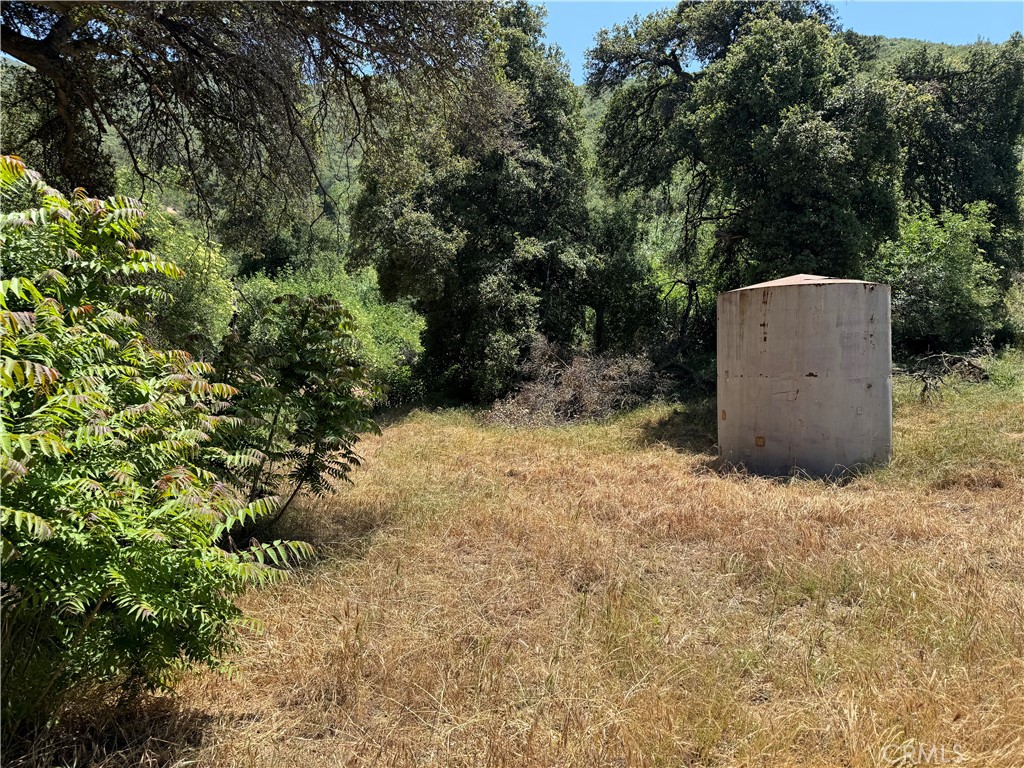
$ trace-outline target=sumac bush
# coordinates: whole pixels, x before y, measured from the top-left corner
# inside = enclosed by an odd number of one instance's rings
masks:
[[[52,721],[77,700],[108,701],[167,684],[174,671],[195,664],[217,665],[220,654],[232,647],[235,627],[244,619],[233,598],[247,586],[277,581],[285,576],[284,564],[311,554],[308,545],[277,541],[228,550],[220,545],[233,526],[274,512],[279,502],[273,496],[246,497],[207,468],[215,464],[234,465],[252,460],[214,445],[212,438],[234,420],[224,414],[234,389],[211,381],[212,367],[181,352],[154,348],[129,312],[160,296],[158,286],[142,283],[152,273],[173,277],[178,267],[134,246],[143,211],[127,198],[91,199],[78,190],[70,200],[45,184],[15,157],[0,159],[2,278],[0,285],[0,325],[2,329],[0,467],[2,471],[2,718],[7,736]]]
[[[236,329],[225,341],[219,364],[219,374],[239,392],[230,412],[236,418],[224,444],[236,455],[247,455],[251,461],[230,471],[238,485],[247,487],[250,500],[272,492],[283,491],[285,502],[274,519],[285,511],[301,489],[322,496],[340,481],[347,481],[351,469],[360,464],[355,448],[360,433],[378,429],[370,414],[374,393],[361,363],[352,315],[332,296],[298,296],[288,293],[268,303],[258,322]]]
[[[310,255],[308,264],[296,269],[283,269],[273,276],[261,273],[237,281],[238,291],[236,330],[244,335],[257,326],[266,327],[276,314],[274,300],[283,295],[318,297],[321,302],[329,297],[344,307],[355,323],[355,354],[368,379],[375,388],[375,406],[393,406],[416,399],[423,384],[413,376],[413,367],[424,350],[420,338],[424,325],[422,317],[413,310],[408,301],[384,302],[378,287],[375,270],[368,268],[351,271],[341,252],[324,248]]]

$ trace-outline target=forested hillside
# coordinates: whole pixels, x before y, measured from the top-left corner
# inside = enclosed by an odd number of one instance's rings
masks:
[[[510,393],[523,379],[527,351],[538,337],[557,344],[564,360],[580,353],[648,355],[663,370],[693,365],[713,343],[712,302],[718,291],[795,272],[884,280],[895,285],[897,354],[965,350],[988,340],[1008,344],[1020,325],[1022,42],[952,47],[838,32],[829,7],[820,3],[758,6],[719,2],[665,11],[601,34],[590,54],[587,88],[573,88],[559,52],[542,44],[543,10],[523,5],[495,6],[485,20],[462,10],[439,23],[430,67],[412,76],[399,63],[424,51],[387,49],[394,76],[364,74],[355,62],[311,88],[283,70],[262,82],[246,73],[243,50],[221,53],[213,17],[110,13],[131,41],[112,64],[85,63],[112,43],[76,44],[48,64],[30,40],[8,35],[10,51],[37,69],[5,67],[6,107],[3,152],[17,154],[59,188],[139,196],[149,211],[145,242],[186,269],[186,278],[166,285],[175,309],[154,313],[150,332],[215,363],[228,329],[248,335],[274,295],[333,295],[353,314],[362,357],[384,403],[438,394],[485,403]],[[320,22],[289,14],[272,50],[279,68]],[[199,70],[142,64],[166,35]],[[16,3],[8,11],[11,29],[53,23],[47,11]],[[215,108],[201,68],[240,94],[227,111]],[[246,11],[235,22],[255,40],[269,35],[272,16]],[[82,66],[67,82],[52,74],[62,55]],[[340,39],[309,66],[321,67],[348,50]],[[60,94],[88,94],[63,110]],[[223,70],[208,55],[228,57]]]
[[[144,691],[169,687],[185,668],[220,665],[246,623],[234,597],[274,581],[315,553],[276,531],[283,514],[342,487],[361,466],[359,443],[385,415],[402,406],[469,405],[490,425],[560,424],[606,417],[656,400],[702,396],[712,388],[717,293],[795,273],[875,280],[892,286],[894,358],[923,377],[936,355],[996,352],[1024,344],[1024,36],[957,47],[844,32],[823,0],[690,2],[601,31],[588,54],[586,86],[574,86],[560,49],[544,44],[544,8],[519,0],[496,3],[83,3],[12,0],[2,6],[2,223],[4,730],[20,744],[95,700],[126,702]]]
[[[887,69],[891,70],[896,63],[907,56],[923,49],[933,55],[949,58],[963,58],[969,55],[972,49],[978,46],[995,45],[1001,44],[983,41],[970,45],[952,45],[905,38],[893,38],[880,35],[860,35],[853,29],[844,31],[844,39],[856,52],[858,57],[866,68],[876,74],[883,74]]]

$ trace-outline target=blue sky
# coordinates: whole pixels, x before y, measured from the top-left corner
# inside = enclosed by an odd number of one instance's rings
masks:
[[[956,44],[973,43],[980,37],[996,42],[1003,42],[1015,31],[1024,31],[1024,3],[1017,0],[995,2],[982,0],[976,2],[925,0],[894,2],[875,0],[833,0],[843,27],[865,34],[877,34]],[[571,66],[573,79],[577,84],[583,81],[584,54],[599,29],[623,22],[636,14],[645,15],[661,8],[674,6],[674,2],[625,2],[621,0],[560,0],[544,3],[548,9],[547,40],[562,47]]]

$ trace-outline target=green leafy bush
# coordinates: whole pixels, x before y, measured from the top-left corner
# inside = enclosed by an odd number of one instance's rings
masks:
[[[0,193],[5,213],[0,221],[3,275],[0,287],[3,404],[0,461],[4,484],[2,511],[3,581],[2,585],[3,727],[8,734],[59,716],[74,700],[119,697],[166,684],[174,670],[197,664],[216,665],[218,656],[232,646],[233,628],[244,619],[232,598],[249,585],[278,581],[286,572],[276,566],[310,555],[308,546],[277,541],[230,552],[219,545],[233,526],[273,512],[279,504],[274,497],[244,498],[207,468],[215,460],[228,466],[253,462],[252,456],[230,454],[210,440],[234,420],[222,414],[234,389],[208,380],[213,368],[183,352],[157,349],[142,335],[128,309],[161,297],[159,287],[139,283],[148,275],[177,276],[179,268],[133,246],[143,211],[129,198],[91,199],[79,191],[70,200],[45,185],[16,158],[0,158]]]
[[[1018,276],[1011,284],[1005,296],[1006,322],[1006,329],[1013,343],[1024,347],[1024,276]]]
[[[356,342],[354,353],[376,391],[377,404],[393,405],[415,398],[418,393],[413,368],[423,349],[421,337],[425,321],[405,301],[385,302],[381,297],[375,270],[370,267],[350,273],[338,252],[316,252],[309,263],[298,269],[283,270],[273,277],[261,273],[239,282],[238,323],[241,327],[252,327],[257,335],[274,333],[268,328],[258,330],[273,320],[273,300],[282,295],[331,297],[347,309],[354,324],[352,332]]]
[[[962,213],[945,211],[935,216],[923,211],[903,218],[899,239],[882,244],[876,259],[866,270],[868,279],[890,284],[892,289],[892,331],[894,348],[899,352],[910,353],[939,350],[955,352],[968,350],[1000,326],[1003,312],[998,287],[999,269],[989,262],[979,244],[988,240],[992,230],[986,202],[966,205]]]
[[[156,302],[145,324],[144,331],[157,342],[180,345],[192,354],[209,359],[214,355],[228,331],[234,311],[234,291],[230,277],[231,267],[220,245],[203,235],[195,224],[165,208],[148,214],[141,230],[147,248],[160,254],[180,267],[185,274],[172,280],[159,275],[154,281],[166,292],[166,297]]]
[[[238,417],[228,442],[232,449],[253,457],[253,465],[238,472],[236,481],[249,487],[249,499],[287,488],[287,499],[278,514],[282,514],[302,488],[322,496],[338,481],[347,481],[350,470],[360,462],[354,448],[360,432],[377,430],[370,416],[372,393],[362,366],[358,362],[358,348],[352,316],[333,297],[283,295],[273,300],[261,315],[259,324],[238,328],[225,342],[220,366],[223,377],[241,392],[232,412]]]

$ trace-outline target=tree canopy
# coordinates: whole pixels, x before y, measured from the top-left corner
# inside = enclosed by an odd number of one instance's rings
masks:
[[[751,281],[787,272],[856,272],[858,258],[895,227],[896,197],[893,179],[898,160],[898,141],[886,86],[855,80],[853,51],[832,31],[828,9],[812,3],[769,4],[712,2],[687,4],[600,36],[590,58],[589,87],[597,94],[615,88],[603,126],[602,153],[608,160],[607,176],[614,189],[653,189],[675,183],[684,230],[675,258],[693,270],[702,228],[714,241],[710,253],[720,285]]]
[[[109,191],[112,181],[96,158],[104,155],[103,137],[113,131],[139,175],[170,164],[179,167],[196,189],[208,189],[212,169],[238,187],[259,182],[306,184],[316,168],[325,126],[341,127],[350,138],[372,128],[372,116],[396,91],[444,100],[456,79],[477,67],[482,54],[486,6],[476,3],[319,2],[315,3],[167,2],[68,2],[61,0],[13,0],[0,9],[3,52],[32,67],[35,75],[22,84],[18,95],[50,103],[34,123],[22,126],[21,143],[37,142],[51,170],[60,174],[51,181]]]
[[[425,349],[430,370],[457,390],[485,399],[504,393],[512,383],[522,353],[536,330],[560,341],[570,341],[583,316],[579,295],[586,266],[581,246],[585,224],[581,102],[562,61],[540,41],[542,16],[524,1],[499,9],[500,31],[492,53],[501,78],[504,109],[487,137],[463,118],[437,122],[428,130],[411,136],[396,129],[385,143],[371,149],[363,160],[363,190],[352,211],[357,254],[376,263],[385,295],[411,297],[427,319]]]

